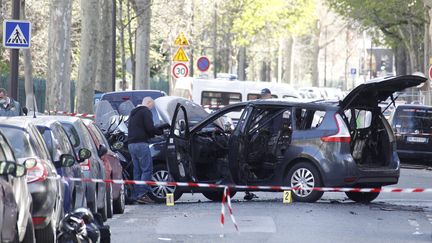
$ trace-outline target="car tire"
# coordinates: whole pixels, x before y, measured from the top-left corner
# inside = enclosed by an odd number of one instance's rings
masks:
[[[311,188],[321,187],[322,185],[321,178],[320,174],[313,164],[309,162],[301,162],[296,164],[291,168],[287,174],[286,179],[286,184],[293,188],[302,187],[300,186]],[[292,190],[292,196],[293,200],[299,202],[306,202],[311,203],[315,202],[321,198],[324,192],[310,189],[311,190],[298,189],[300,190]]]
[[[348,198],[358,203],[369,203],[375,199],[379,196],[380,192],[345,192]]]
[[[45,227],[43,229],[39,229],[35,230],[36,241],[37,243],[42,242],[56,242],[56,234],[55,230],[52,225],[52,219],[49,224]]]
[[[106,193],[105,193],[103,201],[104,204],[102,208],[98,208],[97,211],[101,216],[103,220],[103,222],[106,222],[107,220],[107,206],[106,195],[107,197]]]
[[[223,195],[223,191],[205,191],[201,193],[208,199],[214,202],[221,202],[222,200]],[[230,195],[231,199],[233,198],[236,193],[236,191],[234,191],[230,190]]]
[[[92,213],[96,213],[97,211],[97,197],[96,190],[91,194],[93,195],[86,195],[86,197],[89,196],[91,200],[89,200],[86,198],[88,210],[89,209]]]
[[[107,189],[106,196],[106,202],[107,214],[107,218],[112,218],[113,214],[113,208],[112,191],[112,185],[110,182],[109,185]]]
[[[116,214],[123,214],[125,209],[126,199],[126,195],[125,186],[123,183],[121,186],[120,193],[119,197],[113,201],[113,213]]]
[[[34,226],[31,217],[29,217],[28,220],[24,237],[22,243],[35,243],[35,235]]]
[[[166,194],[169,193],[174,193],[174,201],[176,201],[182,196],[182,192],[177,187],[159,186],[150,186],[150,187],[152,191],[148,194],[150,198],[154,201],[158,203],[162,203],[166,202]],[[153,169],[153,171],[152,180],[158,182],[169,182],[173,181],[171,176],[168,171],[168,170],[165,164],[156,164]]]

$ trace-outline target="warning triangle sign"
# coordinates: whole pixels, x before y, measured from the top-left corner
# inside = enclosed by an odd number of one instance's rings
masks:
[[[16,26],[7,39],[6,44],[27,44],[28,42],[23,34],[19,25],[16,25]]]
[[[172,60],[178,62],[187,62],[189,60],[187,56],[182,47],[179,47],[175,55],[174,55]]]
[[[180,32],[178,36],[176,38],[174,42],[175,45],[180,46],[189,46],[189,43],[185,36],[183,32]]]

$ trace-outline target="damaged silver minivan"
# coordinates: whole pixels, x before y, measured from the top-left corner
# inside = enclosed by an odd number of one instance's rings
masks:
[[[293,191],[294,200],[304,202],[314,202],[320,199],[324,192],[312,189],[318,187],[368,187],[378,188],[399,182],[400,163],[396,150],[395,137],[378,104],[391,96],[395,92],[418,85],[426,81],[424,77],[409,75],[376,79],[360,85],[353,90],[341,101],[294,102],[274,99],[252,101],[230,105],[211,114],[195,125],[191,125],[189,121],[192,112],[196,121],[196,114],[205,114],[196,111],[201,108],[178,103],[172,117],[170,134],[168,138],[166,154],[168,170],[175,181],[213,183],[231,185],[264,185],[269,186],[284,185],[299,189]],[[370,202],[378,196],[379,192],[348,192],[346,196],[357,202]],[[193,188],[194,192],[199,191],[212,200],[221,200],[223,192],[216,189]],[[234,124],[226,117],[239,117],[238,121]]]

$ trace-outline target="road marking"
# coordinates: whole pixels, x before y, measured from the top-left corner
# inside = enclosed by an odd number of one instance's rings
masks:
[[[235,229],[230,221],[226,222],[226,228],[221,229],[219,222],[214,219],[219,217],[211,214],[207,214],[203,215],[199,215],[189,216],[190,217],[168,216],[159,218],[158,224],[156,226],[156,233],[161,235],[172,234],[206,235],[207,234],[220,234],[222,229],[224,233],[236,233]],[[243,216],[236,218],[241,229],[242,233],[276,233],[276,226],[272,217],[266,216]]]
[[[127,220],[126,219],[125,223],[134,223],[138,221],[138,219],[136,218],[131,218]]]
[[[173,239],[169,238],[158,238],[159,240],[164,241],[170,241]]]
[[[419,228],[420,226],[418,222],[416,221],[418,220],[412,219],[408,219],[409,224],[413,227],[415,228],[415,232],[411,233],[414,235],[423,235],[423,234],[420,230]]]

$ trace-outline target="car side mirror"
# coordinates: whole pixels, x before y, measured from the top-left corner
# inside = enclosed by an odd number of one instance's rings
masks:
[[[124,143],[120,141],[115,142],[112,146],[112,148],[114,151],[118,151],[124,147]]]
[[[25,166],[18,164],[16,164],[15,178],[16,177],[21,177],[25,175],[26,175],[27,171]]]
[[[74,165],[76,161],[74,157],[75,156],[73,156],[69,154],[62,154],[60,157],[60,162],[62,167],[70,167]]]
[[[101,157],[108,153],[108,150],[105,145],[101,144],[100,143],[98,150],[98,156]]]
[[[1,162],[0,163],[0,175],[12,175],[16,177],[21,177],[25,175],[26,173],[26,168],[22,165],[16,164],[15,162],[11,162],[3,161]]]
[[[85,148],[83,148],[79,150],[78,155],[79,160],[77,161],[82,162],[87,159],[91,157],[91,151]]]
[[[31,169],[36,166],[37,162],[37,160],[33,158],[30,158],[24,161],[24,165],[26,169]]]

